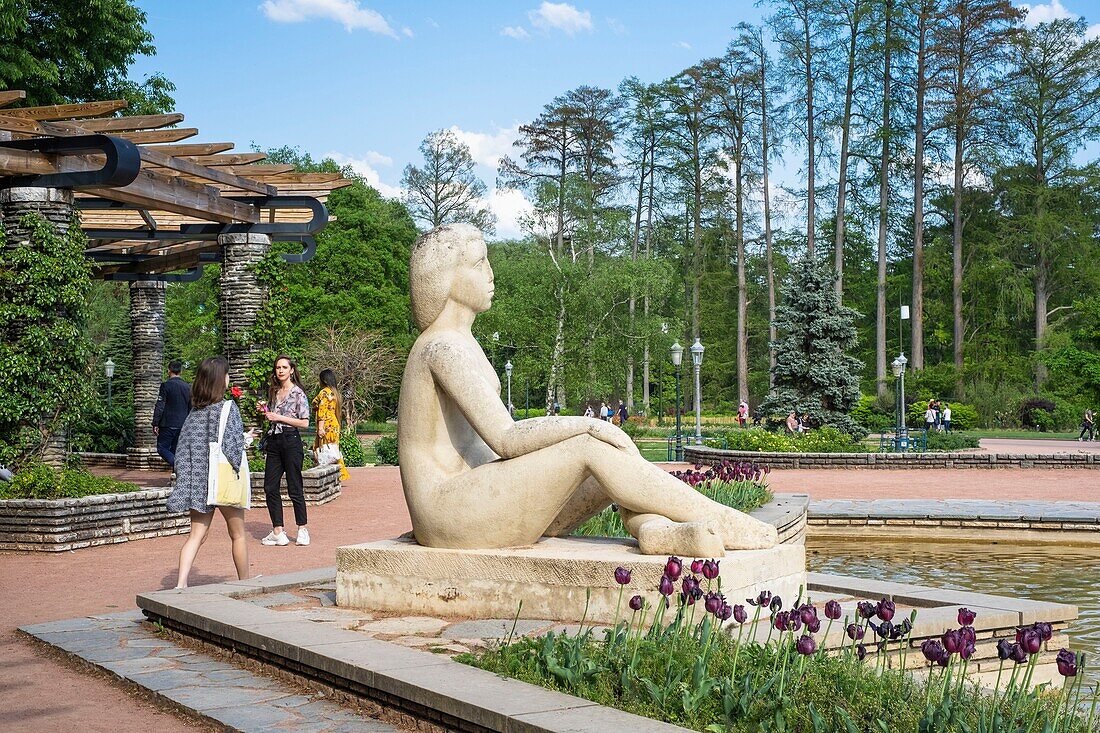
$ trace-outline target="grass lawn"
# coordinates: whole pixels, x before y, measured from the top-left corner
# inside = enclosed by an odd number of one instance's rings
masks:
[[[1041,432],[1024,429],[979,429],[968,430],[967,432],[980,438],[1024,439],[1041,440],[1076,440],[1080,431],[1052,432]]]

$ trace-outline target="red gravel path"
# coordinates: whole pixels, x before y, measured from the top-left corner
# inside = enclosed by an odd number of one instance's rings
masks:
[[[0,731],[111,733],[152,730],[164,733],[202,729],[197,725],[136,698],[101,677],[71,669],[38,651],[36,647],[13,632],[20,625],[134,608],[135,593],[174,585],[178,552],[183,536],[133,542],[66,553],[0,553],[0,712]],[[960,498],[1100,501],[1100,475],[1091,470],[995,470],[792,470],[771,472],[770,483],[774,491],[809,492],[813,498]],[[251,546],[252,572],[270,575],[333,564],[336,546],[395,536],[411,528],[395,467],[353,469],[341,498],[325,506],[310,509],[311,547],[264,548],[257,541],[269,531],[265,509],[251,511],[246,527],[256,541]],[[194,585],[233,578],[228,539],[219,519],[195,566],[191,580]]]

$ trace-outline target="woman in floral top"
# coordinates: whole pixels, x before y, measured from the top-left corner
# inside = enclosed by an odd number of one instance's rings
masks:
[[[302,386],[296,365],[290,357],[281,354],[274,362],[269,382],[266,418],[269,422],[267,434],[264,483],[265,499],[274,530],[261,540],[264,545],[286,546],[290,541],[283,529],[283,509],[280,488],[281,480],[285,472],[289,498],[292,502],[297,528],[296,544],[303,546],[310,544],[302,476],[304,453],[303,443],[299,430],[308,426],[310,413],[308,401]]]
[[[338,447],[340,442],[340,428],[339,419],[342,401],[337,388],[335,374],[331,369],[323,369],[319,375],[319,382],[322,388],[312,402],[317,416],[317,427],[316,436],[313,448],[315,452],[323,446],[334,444]],[[340,470],[340,481],[350,478],[342,457],[338,452],[337,464]]]

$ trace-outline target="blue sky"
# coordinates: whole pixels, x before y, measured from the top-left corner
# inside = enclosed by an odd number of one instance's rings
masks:
[[[145,13],[158,50],[156,57],[139,59],[131,71],[135,79],[159,70],[176,84],[177,109],[186,115],[186,125],[200,128],[199,141],[233,141],[243,150],[253,141],[265,148],[287,144],[352,165],[385,194],[395,195],[404,166],[419,159],[417,147],[428,131],[450,127],[470,146],[481,175],[492,188],[497,158],[508,151],[517,125],[530,121],[554,96],[582,84],[614,87],[629,74],[650,82],[664,79],[703,58],[723,53],[738,21],[758,21],[763,11],[748,0],[656,2],[548,2],[543,0],[422,2],[366,0],[136,0]],[[1100,20],[1100,0],[1049,0],[1032,8],[1031,18],[1083,16],[1092,24]],[[514,219],[524,204],[518,194],[492,193],[491,204],[500,219],[499,236],[519,235]]]

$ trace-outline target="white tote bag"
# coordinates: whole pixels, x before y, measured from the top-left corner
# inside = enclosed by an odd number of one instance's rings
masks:
[[[321,446],[315,450],[315,461],[318,466],[323,466],[338,463],[343,457],[338,444],[334,443],[328,443]]]
[[[222,444],[231,402],[224,401],[220,414],[217,442],[209,442],[209,464],[207,504],[211,506],[223,506],[249,509],[251,502],[251,483],[246,451],[242,451],[242,457],[239,471],[235,471],[224,455]]]

